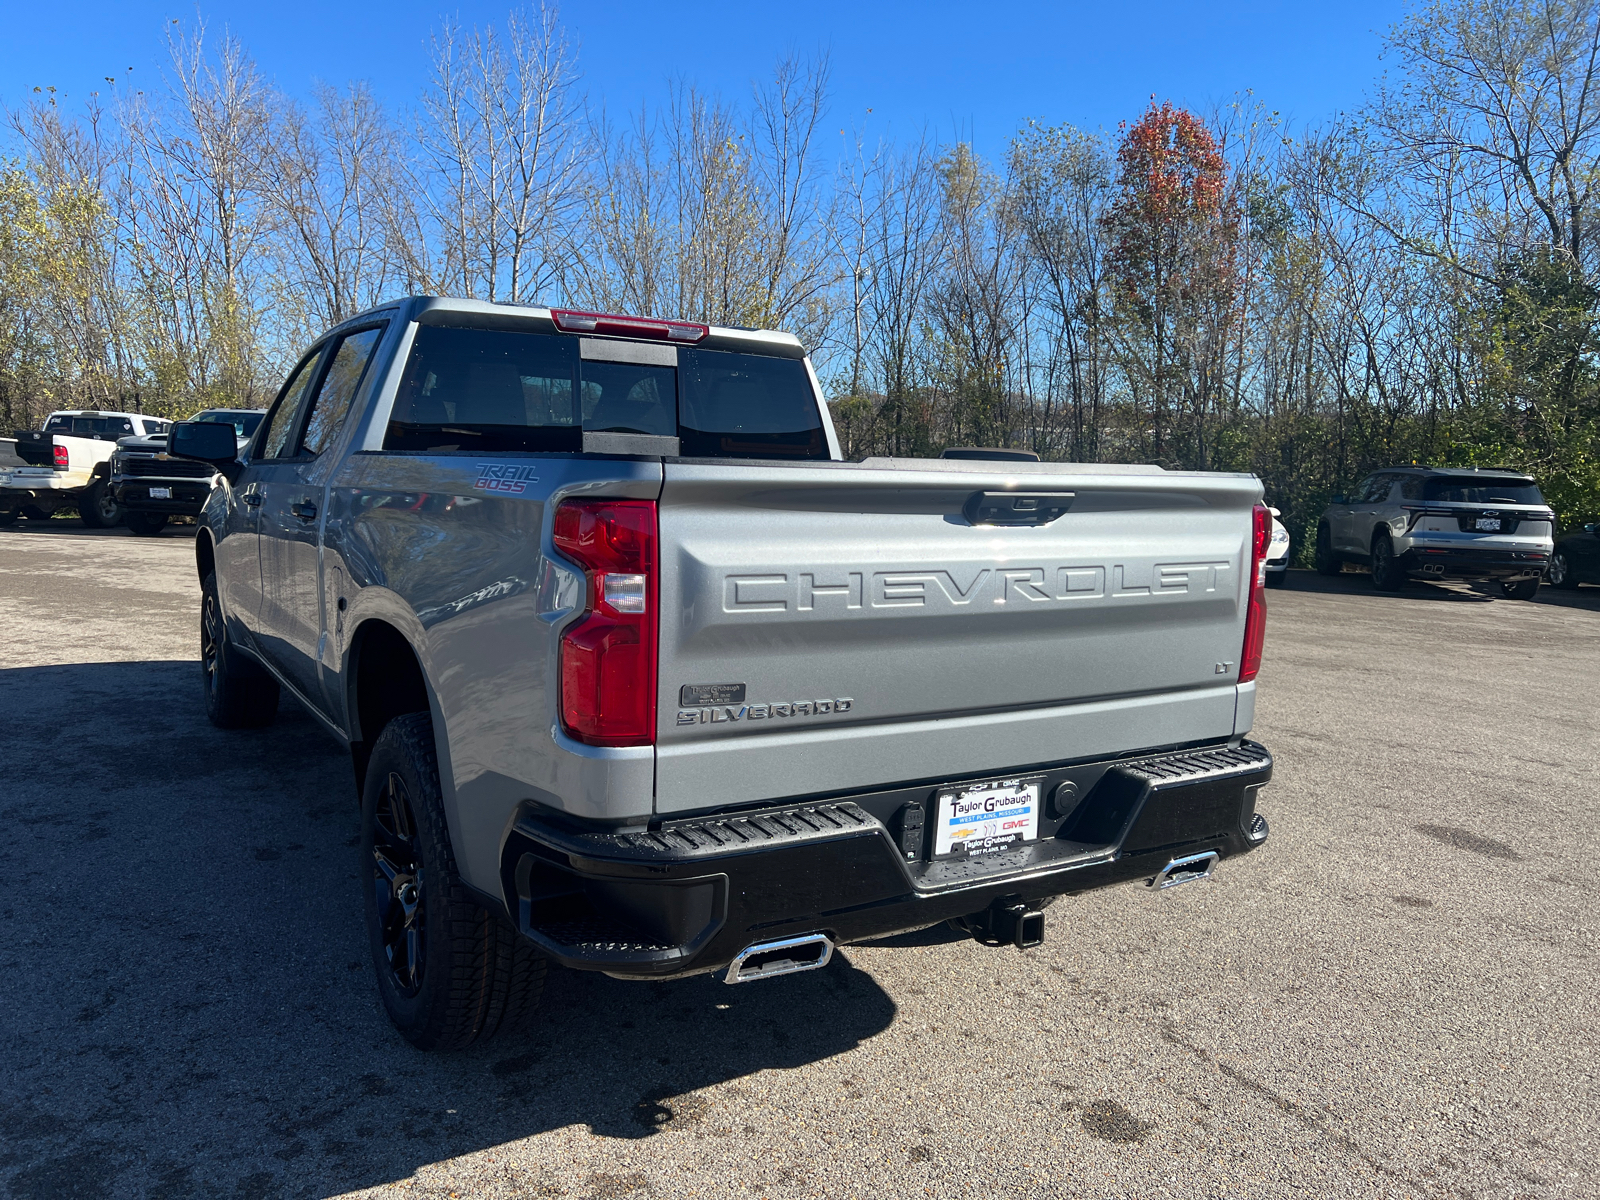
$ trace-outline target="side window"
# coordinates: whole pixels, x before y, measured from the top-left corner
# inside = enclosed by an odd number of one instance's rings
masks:
[[[1413,501],[1422,500],[1423,494],[1422,477],[1414,475],[1401,476],[1401,499]]]
[[[1394,476],[1390,474],[1379,474],[1372,477],[1369,482],[1363,497],[1363,503],[1384,503],[1388,498]]]
[[[1363,502],[1375,481],[1376,476],[1369,476],[1347,494],[1347,503],[1352,504],[1358,504]]]
[[[316,367],[321,358],[321,346],[305,357],[291,375],[270,415],[268,429],[262,444],[261,457],[267,459],[288,457],[292,452],[290,441],[305,394],[316,375]]]
[[[373,353],[384,331],[383,326],[349,334],[338,341],[319,389],[311,404],[310,413],[301,442],[302,454],[317,455],[325,450],[342,425]]]

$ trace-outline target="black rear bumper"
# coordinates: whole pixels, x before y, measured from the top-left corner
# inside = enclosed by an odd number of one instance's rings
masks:
[[[929,860],[932,826],[921,817],[945,783],[663,823],[649,829],[596,830],[527,805],[509,829],[500,857],[504,895],[519,930],[551,958],[570,967],[642,979],[717,970],[752,944],[820,931],[842,945],[979,913],[1001,897],[1033,901],[1157,874],[1171,859],[1212,850],[1225,857],[1251,850],[1266,840],[1266,822],[1255,811],[1256,793],[1271,778],[1272,758],[1262,745],[1247,741],[1168,754],[1002,773],[1041,781],[1041,796],[1054,797],[1064,782],[1076,789],[1070,812],[1046,810],[1038,840],[979,859]]]
[[[1465,549],[1413,548],[1403,556],[1402,565],[1408,574],[1421,579],[1446,579],[1470,581],[1512,580],[1539,577],[1548,565],[1549,555],[1541,551],[1506,551]]]

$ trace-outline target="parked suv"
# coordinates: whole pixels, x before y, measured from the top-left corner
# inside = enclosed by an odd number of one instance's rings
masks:
[[[1533,599],[1553,550],[1554,516],[1531,477],[1506,469],[1401,467],[1371,474],[1351,496],[1334,496],[1318,526],[1315,554],[1316,569],[1324,575],[1338,574],[1346,562],[1369,564],[1375,587],[1395,591],[1408,579],[1497,582],[1508,599]]]
[[[126,510],[123,523],[136,534],[148,536],[159,534],[172,516],[198,516],[211,492],[216,471],[207,464],[167,456],[165,430],[152,436],[121,439],[110,460],[110,486],[116,502]],[[192,422],[232,424],[238,449],[243,453],[265,414],[265,409],[207,409],[188,419]]]

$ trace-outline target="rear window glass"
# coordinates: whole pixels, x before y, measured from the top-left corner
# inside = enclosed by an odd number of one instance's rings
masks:
[[[735,353],[677,348],[678,366],[579,360],[579,339],[563,335],[423,326],[416,333],[385,440],[385,449],[422,452],[503,451],[579,452],[584,430],[679,437],[682,455],[713,457],[829,457],[817,407],[802,361]]]
[[[686,456],[828,458],[828,452],[809,376],[802,361],[717,351],[679,350],[681,453]]]
[[[577,451],[581,449],[581,414],[573,401],[579,350],[576,339],[529,333],[423,326],[416,333],[385,439],[385,449],[413,451]]]
[[[131,418],[124,417],[77,417],[57,416],[51,418],[45,426],[45,432],[59,432],[74,436],[96,438],[132,436],[135,432]]]
[[[1514,504],[1543,504],[1544,500],[1537,486],[1530,482],[1515,480],[1487,480],[1480,477],[1432,477],[1424,481],[1424,501],[1457,502],[1481,504],[1509,503]]]
[[[237,437],[244,438],[252,437],[264,417],[264,412],[243,412],[206,410],[189,419],[194,422],[233,424]]]

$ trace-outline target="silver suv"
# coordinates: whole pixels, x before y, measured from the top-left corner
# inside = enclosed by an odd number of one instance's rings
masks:
[[[1552,554],[1554,517],[1531,477],[1504,469],[1401,467],[1373,473],[1350,496],[1335,496],[1319,522],[1315,552],[1316,569],[1325,576],[1339,573],[1347,561],[1370,565],[1374,585],[1381,590],[1397,590],[1408,577],[1428,580],[1495,581],[1509,599],[1533,599]]]

